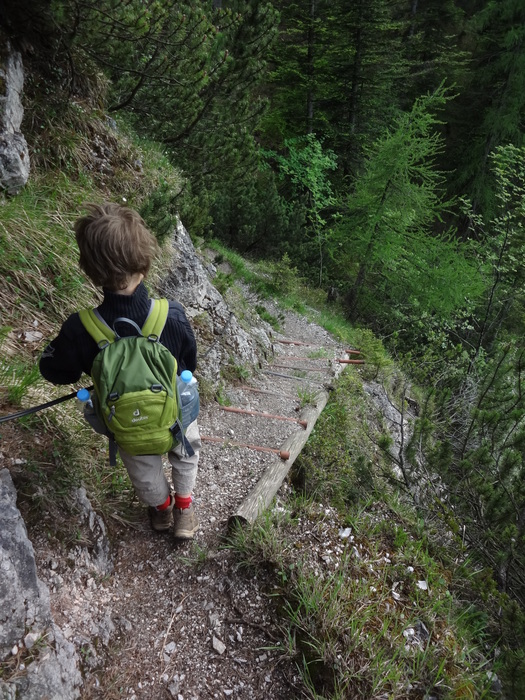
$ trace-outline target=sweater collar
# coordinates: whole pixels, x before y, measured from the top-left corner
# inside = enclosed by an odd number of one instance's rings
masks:
[[[107,321],[111,321],[120,316],[131,318],[139,322],[139,324],[144,321],[148,314],[150,309],[150,301],[148,291],[142,281],[132,295],[122,295],[103,288],[104,299],[98,310],[102,316]]]

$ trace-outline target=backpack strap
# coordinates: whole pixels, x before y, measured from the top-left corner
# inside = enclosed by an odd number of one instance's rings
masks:
[[[96,309],[91,308],[78,311],[80,319],[86,330],[95,341],[100,350],[116,340],[116,334],[102,318]],[[169,310],[169,303],[167,299],[159,299],[157,300],[151,300],[150,310],[142,329],[142,335],[145,337],[155,337],[158,341],[166,323]]]
[[[97,313],[95,309],[89,308],[91,309],[83,309],[78,312],[80,319],[86,330],[95,341],[100,349],[105,347],[115,341],[115,333],[103,320],[101,316]]]
[[[167,320],[169,309],[169,303],[167,299],[163,298],[164,299],[151,300],[151,307],[145,322],[142,328],[142,333],[144,337],[148,338],[152,336],[156,336],[157,341],[161,335]]]

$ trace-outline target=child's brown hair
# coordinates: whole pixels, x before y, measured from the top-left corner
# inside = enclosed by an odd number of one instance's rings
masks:
[[[115,203],[87,204],[89,214],[76,220],[74,227],[77,244],[80,252],[79,263],[81,267],[95,285],[114,291],[126,288],[130,277],[137,273],[147,275],[158,249],[157,241],[137,212],[131,209]]]

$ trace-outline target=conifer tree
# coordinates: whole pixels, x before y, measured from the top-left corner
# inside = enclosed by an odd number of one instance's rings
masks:
[[[271,159],[277,168],[281,179],[286,179],[290,188],[291,198],[293,202],[302,201],[305,213],[304,229],[300,234],[301,241],[295,241],[295,248],[302,262],[312,269],[317,268],[318,284],[322,287],[325,276],[324,264],[327,233],[327,223],[324,217],[326,210],[335,204],[335,200],[327,173],[336,169],[337,161],[333,152],[328,150],[323,150],[321,143],[316,139],[314,134],[310,133],[300,139],[285,140],[286,156],[270,151],[264,151],[265,156]]]
[[[318,63],[319,85],[317,98],[319,133],[338,156],[341,177],[355,176],[362,161],[364,147],[379,136],[397,112],[408,74],[408,68],[402,52],[402,22],[394,18],[392,4],[381,0],[358,0],[352,3],[340,2],[330,3],[327,9],[320,43]]]
[[[441,318],[456,311],[463,302],[467,289],[473,290],[476,286],[474,272],[453,238],[446,230],[439,235],[433,229],[447,207],[443,194],[443,174],[436,169],[434,161],[442,146],[442,140],[436,130],[438,122],[435,112],[446,103],[445,89],[441,87],[434,93],[417,100],[410,112],[402,114],[371,150],[363,173],[346,200],[341,222],[332,240],[332,264],[338,284],[346,291],[347,307],[352,318],[375,317],[378,323],[387,322],[390,333],[404,323],[413,323],[413,316],[424,313],[436,315]]]
[[[409,73],[404,94],[404,100],[412,100],[420,95],[432,90],[444,82],[448,85],[455,85],[463,80],[469,54],[461,48],[459,35],[463,32],[466,20],[465,13],[458,5],[456,0],[414,0],[399,7],[396,17],[401,23],[403,38],[402,46]]]
[[[272,55],[272,70],[269,86],[272,110],[265,122],[264,135],[272,148],[279,148],[286,138],[302,137],[305,133],[313,133],[337,154],[342,175],[350,173],[361,157],[361,148],[368,138],[377,136],[386,120],[390,120],[397,106],[397,97],[406,77],[406,68],[401,49],[400,23],[393,20],[391,5],[384,0],[360,1],[351,4],[338,0],[331,2],[324,0],[302,0],[281,3],[281,30]]]
[[[525,111],[525,5],[518,0],[483,0],[474,4],[476,10],[468,26],[470,44],[473,48],[471,69],[465,76],[460,94],[451,113],[452,129],[449,151],[451,167],[457,171],[451,185],[458,191],[467,194],[472,203],[473,212],[492,217],[494,210],[493,186],[489,157],[495,148],[501,145],[511,144],[519,147],[524,144],[523,115]]]
[[[110,83],[108,108],[110,112],[125,112],[139,133],[164,143],[175,164],[185,172],[194,197],[200,196],[199,210],[204,210],[206,201],[213,200],[214,190],[243,179],[248,173],[257,169],[254,133],[266,104],[260,90],[269,48],[275,36],[278,16],[271,3],[264,0],[225,0],[220,7],[209,1],[147,0],[57,0],[54,6],[63,44],[72,52],[86,56],[108,76]],[[200,225],[208,218],[200,215]]]
[[[481,353],[490,353],[502,335],[521,333],[525,309],[525,270],[522,263],[525,256],[525,147],[519,148],[507,145],[495,149],[489,159],[494,177],[496,212],[491,220],[475,215],[470,210],[471,230],[470,235],[477,240],[482,273],[486,282],[486,290],[473,317],[469,345],[472,349],[469,371],[473,371]]]

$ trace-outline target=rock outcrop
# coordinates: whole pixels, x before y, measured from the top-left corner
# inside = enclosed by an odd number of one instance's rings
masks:
[[[258,364],[260,354],[270,351],[271,341],[264,327],[267,325],[258,318],[258,327],[250,329],[249,333],[243,328],[223,297],[210,281],[216,273],[214,266],[210,264],[207,269],[197,255],[190,237],[180,221],[173,236],[174,260],[171,272],[160,282],[159,291],[162,295],[179,301],[184,307],[190,321],[198,337],[199,351],[199,375],[206,377],[214,386],[219,380],[221,368],[232,362],[238,365],[254,366]]]
[[[16,491],[8,469],[1,469],[0,475],[0,660],[5,669],[0,685],[0,698],[22,697],[26,700],[40,700],[45,697],[51,700],[72,700],[80,695],[78,688],[81,682],[76,648],[65,639],[59,628],[52,621],[48,588],[38,579],[33,547],[27,536],[26,528],[19,510],[16,506]],[[11,666],[14,674],[8,673]]]
[[[12,48],[11,44],[7,42],[0,53],[0,187],[6,190],[8,194],[16,194],[26,183],[29,177],[30,167],[30,161],[27,143],[20,129],[23,116],[22,95],[24,80],[24,72],[21,54]]]

